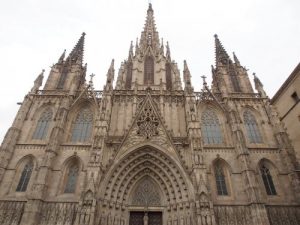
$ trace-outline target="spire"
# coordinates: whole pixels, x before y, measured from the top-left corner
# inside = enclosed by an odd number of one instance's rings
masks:
[[[128,60],[130,60],[133,56],[133,42],[132,40],[130,46],[129,51]]]
[[[135,55],[137,55],[139,51],[138,38],[136,38],[135,51]]]
[[[215,49],[216,65],[218,65],[218,63],[227,64],[227,63],[230,59],[227,53],[219,39],[217,35],[217,34],[214,35],[215,39]]]
[[[164,54],[164,42],[162,37],[161,42],[160,52],[163,56]]]
[[[111,64],[107,73],[107,78],[106,85],[107,87],[112,88],[112,84],[114,79],[114,71],[115,73],[114,66],[114,59],[112,59]]]
[[[170,51],[169,42],[167,42],[166,49],[166,56],[168,60],[171,60],[171,55]]]
[[[255,88],[261,96],[262,97],[267,97],[266,92],[264,90],[262,82],[260,80],[256,75],[256,73],[253,73],[254,79]]]
[[[66,50],[66,48],[60,57],[58,61],[58,63],[62,63],[65,57]]]
[[[240,62],[236,55],[235,56],[235,52],[233,52],[233,55],[234,61],[236,64],[236,65],[240,66]]]
[[[155,22],[154,17],[154,13],[151,2],[149,5],[147,12],[146,22],[144,28],[144,29],[142,32],[140,42],[140,46],[144,51],[149,46],[156,50],[159,50],[160,47],[159,42],[158,32],[156,30]]]
[[[69,60],[73,63],[80,63],[78,64],[82,65],[84,50],[84,45],[85,35],[87,35],[83,32],[80,38],[75,46],[69,55],[67,59],[67,61]]]
[[[183,72],[184,78],[185,90],[189,91],[190,92],[194,91],[193,90],[193,88],[191,82],[191,76],[186,60],[184,60],[184,68]]]

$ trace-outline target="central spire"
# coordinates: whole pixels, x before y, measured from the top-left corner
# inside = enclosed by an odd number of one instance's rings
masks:
[[[156,30],[155,22],[154,17],[154,13],[151,2],[149,5],[147,12],[146,22],[144,28],[141,35],[140,44],[141,49],[145,50],[146,49],[150,46],[153,48],[151,49],[159,49],[160,46],[159,41],[159,36],[157,31]]]

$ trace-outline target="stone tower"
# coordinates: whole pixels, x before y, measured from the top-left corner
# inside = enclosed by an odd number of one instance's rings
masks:
[[[161,42],[155,25],[153,8],[149,3],[145,26],[135,46],[131,42],[128,57],[121,65],[114,85],[115,72],[113,59],[108,71],[106,83],[102,91],[95,91],[92,79],[86,82],[86,67],[83,63],[84,43],[84,32],[67,58],[65,51],[53,67],[42,90],[43,71],[37,78],[31,91],[26,95],[11,127],[8,131],[1,146],[0,159],[0,224],[11,225],[55,225],[163,225],[271,225],[300,224],[300,187],[298,173],[299,167],[289,139],[258,78],[254,78],[256,93],[252,88],[247,71],[234,54],[232,60],[223,47],[219,39],[215,34],[216,65],[212,67],[213,82],[210,89],[203,76],[203,88],[199,91],[194,91],[190,71],[185,60],[182,86],[180,70],[172,59],[169,45]]]

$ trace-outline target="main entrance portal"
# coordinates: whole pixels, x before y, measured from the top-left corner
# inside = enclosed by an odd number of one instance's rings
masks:
[[[162,225],[162,212],[130,212],[130,214],[129,225]]]

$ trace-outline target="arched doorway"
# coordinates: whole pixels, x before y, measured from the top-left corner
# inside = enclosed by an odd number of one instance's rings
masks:
[[[158,185],[151,177],[147,175],[141,179],[135,186],[132,191],[131,198],[129,221],[129,225],[162,225],[162,220],[163,204],[162,193]]]
[[[128,153],[121,155],[115,159],[115,163],[110,168],[106,174],[102,184],[99,188],[99,210],[101,225],[113,224],[113,221],[121,221],[121,225],[135,225],[137,224],[158,225],[174,223],[180,224],[180,221],[186,221],[185,224],[192,224],[193,217],[194,191],[193,187],[186,172],[178,160],[158,147],[148,146],[149,145],[128,151]]]

